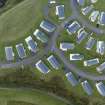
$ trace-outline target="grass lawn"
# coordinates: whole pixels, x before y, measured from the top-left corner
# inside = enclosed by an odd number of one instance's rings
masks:
[[[11,104],[8,103],[12,103],[10,102],[13,101],[15,102],[15,104],[13,104],[14,105],[60,105],[58,104],[63,105],[67,105],[67,104],[59,99],[57,99],[57,98],[46,93],[42,91],[36,90],[22,89],[0,89],[0,105],[6,105],[6,104],[7,102],[8,104],[7,105],[13,105]],[[18,101],[20,102],[29,103],[31,104],[16,104]]]

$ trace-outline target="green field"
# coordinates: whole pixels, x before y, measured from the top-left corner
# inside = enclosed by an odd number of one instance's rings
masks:
[[[66,103],[61,100],[56,98],[56,95],[55,97],[49,94],[42,91],[37,90],[33,89],[34,90],[30,89],[31,90],[27,89],[16,89],[18,88],[14,89],[6,88],[7,89],[3,88],[5,89],[0,89],[0,105],[60,105],[58,104],[63,105],[67,105]],[[18,104],[18,102],[25,103],[27,104]]]
[[[9,10],[3,13],[0,17],[0,35],[1,39],[0,41],[3,42],[9,42],[17,40],[23,38],[21,37],[25,37],[31,34],[34,29],[35,31],[35,28],[39,26],[40,23],[43,18],[43,7],[45,3],[46,5],[47,1],[48,0],[44,0],[44,2],[41,0],[24,0],[24,1],[16,5],[16,6]]]

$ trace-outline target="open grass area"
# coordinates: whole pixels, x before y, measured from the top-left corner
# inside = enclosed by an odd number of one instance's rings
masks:
[[[47,0],[44,1],[44,2],[41,0],[24,0],[24,1],[20,3],[11,9],[4,13],[0,16],[0,23],[1,21],[0,28],[0,35],[1,39],[0,41],[3,42],[9,42],[14,41],[18,39],[22,39],[20,38],[25,37],[37,27],[39,26],[40,22],[43,18],[43,7],[45,3],[46,5],[47,1]]]
[[[29,104],[15,104],[17,103],[13,104],[13,105],[58,105],[58,104],[63,105],[67,105],[66,103],[60,100],[55,97],[48,94],[42,91],[35,90],[33,89],[34,90],[29,89],[31,90],[27,89],[16,89],[18,88],[14,89],[10,89],[9,88],[5,89],[0,89],[0,105],[5,105],[7,104],[3,104],[7,102],[8,104],[6,105],[12,105],[12,104],[9,104],[11,100],[12,101],[18,101],[16,102],[20,101],[18,102],[31,103]]]

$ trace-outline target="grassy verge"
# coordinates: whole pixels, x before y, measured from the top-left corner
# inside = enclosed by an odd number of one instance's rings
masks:
[[[13,8],[9,10],[0,16],[1,25],[0,26],[0,32],[1,42],[10,42],[16,40],[25,36],[27,36],[28,33],[28,36],[30,32],[33,32],[31,31],[36,29],[35,28],[39,26],[40,22],[43,18],[43,7],[45,3],[46,5],[47,1],[47,0],[43,2],[40,0],[39,1],[35,0],[29,0],[31,1],[26,0],[22,2],[17,5]],[[7,38],[7,40],[4,39]],[[37,13],[37,17],[36,15]],[[36,5],[38,6],[35,6]]]
[[[67,105],[66,103],[60,100],[53,96],[50,96],[52,95],[46,93],[42,91],[40,91],[33,89],[34,90],[30,89],[16,89],[18,88],[14,89],[9,89],[10,88],[6,89],[0,89],[0,99],[1,105],[4,105],[5,100],[7,103],[9,103],[7,102],[12,100],[15,101],[19,101],[27,103],[31,103],[33,105],[59,105],[57,104],[63,105]],[[16,103],[13,105],[19,105],[21,104],[16,104]],[[6,104],[9,105],[10,105],[10,104]],[[27,105],[29,104],[24,104]]]

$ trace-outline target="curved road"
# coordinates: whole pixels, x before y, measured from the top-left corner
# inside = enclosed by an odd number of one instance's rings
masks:
[[[59,50],[56,45],[56,40],[62,30],[64,30],[64,26],[66,22],[67,23],[72,20],[76,19],[77,20],[88,28],[92,31],[98,34],[103,31],[92,26],[88,23],[87,24],[86,20],[82,19],[82,17],[80,16],[76,6],[77,6],[76,0],[70,0],[70,6],[72,7],[73,15],[70,17],[69,17],[65,20],[59,25],[57,25],[57,29],[56,30],[52,36],[51,40],[49,41],[48,46],[47,46],[39,52],[33,56],[32,56],[21,61],[20,61],[13,63],[0,63],[0,68],[15,68],[23,66],[28,66],[26,65],[34,64],[45,55],[49,52],[48,51],[52,50],[53,51],[60,57],[62,61],[65,65],[65,69],[66,68],[77,74],[77,75],[82,77],[85,78],[98,81],[101,80],[105,80],[105,75],[99,76],[93,75],[90,73],[83,72],[83,70],[78,69],[74,64],[70,64],[70,60],[69,62],[62,53],[63,52]]]
[[[58,49],[55,42],[56,42],[56,40],[59,35],[58,33],[60,33],[60,31],[64,29],[64,27],[65,23],[66,23],[71,20],[75,19],[79,21],[81,24],[82,22],[83,27],[85,24],[85,28],[86,27],[92,31],[93,32],[98,33],[96,34],[101,34],[102,30],[100,29],[98,29],[89,24],[89,23],[80,16],[76,6],[77,6],[77,4],[76,0],[70,0],[70,5],[72,8],[73,13],[72,17],[70,17],[63,22],[62,22],[61,26],[58,27],[58,32],[55,32],[53,39],[53,44],[52,42],[53,48],[55,52],[60,58],[63,62],[65,66],[65,68],[66,68],[75,73],[79,76],[83,78],[87,78],[88,79],[97,81],[101,80],[105,80],[105,75],[98,76],[94,74],[94,75],[90,73],[86,72],[82,72],[85,70],[81,70],[76,67],[76,65],[72,64],[69,63],[71,62],[67,60],[64,55],[63,52]]]

